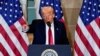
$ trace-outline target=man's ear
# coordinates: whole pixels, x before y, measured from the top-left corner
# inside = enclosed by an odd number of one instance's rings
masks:
[[[53,14],[53,17],[55,17],[55,14]]]

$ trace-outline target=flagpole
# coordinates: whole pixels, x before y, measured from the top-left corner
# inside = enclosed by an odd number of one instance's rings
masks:
[[[67,17],[66,9],[64,5],[63,1],[61,1],[62,11],[63,11],[64,19],[65,23],[64,21],[65,25],[67,34],[66,32],[66,34],[68,38],[69,42],[71,46],[72,55],[74,55],[73,47],[74,45],[74,40],[72,36],[71,31],[69,29],[69,25]]]
[[[26,22],[28,20],[27,15],[27,0],[20,0],[20,1],[22,8],[23,14],[25,18]]]
[[[33,0],[35,1],[35,5],[36,13],[36,19],[42,19],[39,13],[39,9],[40,3],[41,0]]]

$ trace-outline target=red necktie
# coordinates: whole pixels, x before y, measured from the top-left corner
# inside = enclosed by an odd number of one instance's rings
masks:
[[[48,35],[49,39],[48,37],[49,41],[49,45],[53,45],[53,38],[51,28],[49,27],[48,33],[49,37]]]

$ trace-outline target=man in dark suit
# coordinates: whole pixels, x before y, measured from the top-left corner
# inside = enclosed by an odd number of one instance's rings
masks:
[[[34,35],[34,39],[32,44],[44,44],[48,45],[63,44],[69,44],[68,40],[66,36],[66,31],[63,23],[59,21],[56,20],[56,18],[54,18],[55,14],[53,8],[50,6],[45,6],[41,8],[41,15],[43,19],[41,20],[33,20],[32,24],[29,26],[29,30],[28,33],[33,33]]]

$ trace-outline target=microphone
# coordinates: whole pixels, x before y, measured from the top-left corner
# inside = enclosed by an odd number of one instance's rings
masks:
[[[49,22],[47,22],[47,24],[50,28],[51,27],[51,23]]]
[[[27,25],[23,25],[22,28],[22,32],[26,32],[30,29],[29,28]]]

